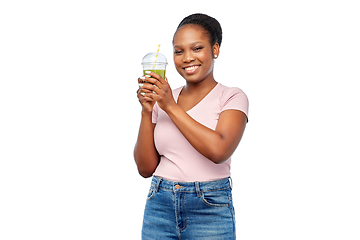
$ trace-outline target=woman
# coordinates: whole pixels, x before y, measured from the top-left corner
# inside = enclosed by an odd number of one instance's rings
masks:
[[[235,239],[235,220],[231,194],[230,175],[230,158],[239,143],[244,131],[247,121],[248,101],[246,96],[239,88],[229,88],[216,82],[213,75],[214,61],[218,56],[222,39],[222,32],[221,27],[217,20],[204,14],[194,14],[184,18],[179,25],[173,37],[174,57],[175,66],[180,75],[187,81],[185,86],[172,91],[167,80],[154,73],[150,72],[138,79],[139,84],[138,99],[142,106],[142,115],[138,138],[134,152],[134,156],[140,175],[144,177],[153,177],[145,209],[141,239]]]

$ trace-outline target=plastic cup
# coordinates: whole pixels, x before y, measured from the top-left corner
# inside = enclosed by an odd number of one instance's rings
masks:
[[[167,60],[165,56],[163,54],[154,52],[155,53],[149,53],[144,56],[142,60],[143,72],[144,75],[146,75],[145,71],[151,71],[159,75],[164,79],[165,79],[165,75],[166,71]]]

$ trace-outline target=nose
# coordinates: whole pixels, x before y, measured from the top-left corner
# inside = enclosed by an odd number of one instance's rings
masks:
[[[185,53],[184,51],[183,58],[183,62],[188,63],[194,61],[195,59],[191,52],[187,51]]]

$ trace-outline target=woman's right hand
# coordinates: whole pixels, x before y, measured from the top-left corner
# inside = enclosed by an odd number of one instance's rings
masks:
[[[145,77],[138,78],[139,88],[137,91],[137,96],[142,107],[141,122],[140,124],[137,142],[135,146],[134,153],[134,158],[140,175],[144,177],[144,178],[151,177],[155,171],[158,165],[160,160],[160,156],[157,152],[154,141],[154,135],[155,123],[152,123],[152,112],[154,105],[156,101],[146,95],[152,94],[154,86],[150,83],[145,83]]]
[[[153,109],[153,107],[156,101],[155,101],[151,98],[145,96],[144,97],[145,93],[149,93],[153,92],[147,89],[146,90],[146,85],[151,83],[147,83],[143,82],[143,79],[139,78],[138,77],[139,88],[137,91],[137,96],[139,101],[142,106],[142,111],[145,113],[151,113]]]

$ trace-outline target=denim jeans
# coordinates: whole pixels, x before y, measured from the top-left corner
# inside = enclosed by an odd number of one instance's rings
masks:
[[[199,239],[214,240],[220,240],[235,239],[235,218],[232,200],[232,195],[231,186],[229,178],[210,182],[173,182],[154,176],[151,185],[147,198],[144,215],[142,231],[142,240],[187,239],[195,240]]]

